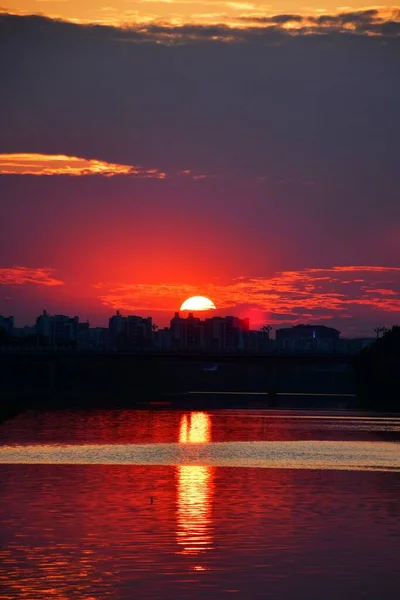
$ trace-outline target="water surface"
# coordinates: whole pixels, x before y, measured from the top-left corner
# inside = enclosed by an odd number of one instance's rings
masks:
[[[400,418],[371,415],[357,417],[347,414],[272,413],[265,411],[237,411],[197,413],[166,411],[67,411],[59,413],[27,413],[0,426],[0,515],[1,521],[0,598],[127,600],[133,598],[175,599],[180,598],[261,598],[310,599],[394,598],[400,591],[398,557],[400,553],[400,476],[398,472],[400,451]]]

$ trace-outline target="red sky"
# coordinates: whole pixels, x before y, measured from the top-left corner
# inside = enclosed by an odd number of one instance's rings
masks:
[[[77,314],[95,325],[105,325],[114,310],[153,317],[158,326],[165,326],[184,300],[191,295],[208,295],[218,307],[215,313],[248,316],[253,327],[304,322],[331,324],[347,335],[373,335],[373,327],[400,323],[400,171],[398,146],[400,89],[399,14],[396,8],[362,10],[357,4],[345,10],[328,3],[306,10],[290,2],[279,10],[259,4],[238,8],[238,2],[220,6],[155,3],[146,22],[147,3],[127,22],[122,8],[102,19],[100,3],[43,2],[42,16],[29,16],[35,8],[23,0],[7,5],[0,21],[0,52],[11,59],[1,65],[0,137],[0,314],[15,316],[17,325],[32,324],[44,307],[51,313]]]

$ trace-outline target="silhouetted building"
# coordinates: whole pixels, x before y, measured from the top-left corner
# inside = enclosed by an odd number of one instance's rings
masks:
[[[170,331],[171,345],[171,349],[175,351],[182,350],[184,349],[184,319],[180,318],[179,312],[176,312],[170,323]]]
[[[225,325],[223,317],[213,317],[205,320],[204,329],[205,327],[205,345],[208,351],[220,352],[225,345]]]
[[[36,332],[38,336],[49,343],[54,343],[54,318],[48,314],[45,309],[42,314],[36,320]]]
[[[147,349],[151,347],[152,343],[152,317],[143,318],[138,316],[127,316],[127,331],[128,347],[136,349]]]
[[[195,351],[228,352],[243,351],[246,347],[246,335],[249,330],[249,320],[231,316],[209,318],[204,321],[190,313],[187,318],[181,318],[178,312],[171,321],[170,335],[171,345],[171,349],[177,351]]]
[[[270,338],[269,332],[266,332],[262,330],[251,330],[245,333],[245,348],[247,352],[252,353],[259,353],[263,354],[270,353],[274,353],[276,350],[276,340]]]
[[[356,354],[360,352],[365,348],[369,346],[375,342],[377,338],[340,338],[338,346],[338,353],[345,355],[349,355]]]
[[[39,316],[36,320],[36,331],[38,338],[38,342],[42,341],[51,345],[76,345],[78,340],[79,326],[79,316],[71,317],[73,318],[63,315],[50,315],[44,310],[42,315]]]
[[[0,329],[3,329],[6,334],[10,336],[14,335],[13,334],[14,326],[14,317],[12,316],[7,317],[0,315]]]
[[[34,326],[25,326],[21,328],[16,328],[14,327],[13,333],[14,337],[21,338],[26,338],[35,336],[36,332],[36,327]]]
[[[54,336],[56,345],[72,344],[76,344],[78,340],[79,326],[79,316],[70,317],[63,315],[54,315]]]
[[[329,353],[334,352],[337,350],[340,333],[338,330],[321,325],[297,325],[290,328],[285,328],[277,329],[276,334],[276,343],[279,350],[285,352],[301,353],[306,352]]]
[[[186,320],[180,317],[179,313],[175,313],[174,317],[171,321],[171,349],[178,351],[198,351],[204,349],[204,323],[199,318],[195,317],[190,312]]]
[[[116,314],[109,319],[109,342],[112,347],[117,346],[122,341],[126,342],[126,318],[121,315],[120,311],[116,311]]]
[[[78,336],[82,333],[83,333],[89,330],[90,329],[90,325],[89,321],[85,321],[87,322],[79,322],[78,325]]]
[[[225,317],[214,317],[205,320],[204,329],[205,327],[205,346],[208,351],[227,352],[243,351],[246,347],[246,335],[249,331],[249,320],[231,316]]]
[[[111,349],[127,350],[148,349],[152,347],[152,339],[153,333],[151,317],[144,318],[132,315],[125,317],[118,311],[115,315],[109,319],[109,344]]]
[[[171,329],[166,327],[153,332],[153,346],[154,350],[163,352],[171,350]]]

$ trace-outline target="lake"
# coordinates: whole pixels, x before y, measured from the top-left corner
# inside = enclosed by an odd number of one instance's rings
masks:
[[[393,600],[400,592],[400,417],[334,412],[251,410],[201,411],[146,410],[27,412],[0,425],[0,599],[126,600],[135,598],[169,600],[193,598],[250,600],[261,598],[345,600],[359,598]]]

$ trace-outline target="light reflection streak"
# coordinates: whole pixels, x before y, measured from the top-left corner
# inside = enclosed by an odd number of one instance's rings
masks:
[[[193,465],[181,465],[176,468],[177,482],[177,529],[176,534],[177,542],[182,549],[180,553],[190,555],[198,555],[213,547],[212,529],[213,525],[212,518],[211,502],[213,485],[213,468],[209,466]],[[179,443],[188,444],[206,443],[211,441],[211,419],[206,413],[192,413],[188,416],[184,415],[180,418]],[[198,571],[206,570],[204,566],[196,564],[193,568]]]
[[[188,416],[184,414],[181,418],[179,434],[179,443],[207,443],[211,441],[211,421],[210,417],[207,413],[199,412],[193,412]]]

